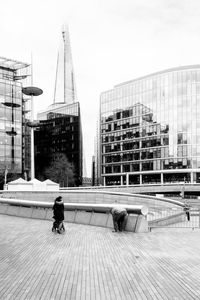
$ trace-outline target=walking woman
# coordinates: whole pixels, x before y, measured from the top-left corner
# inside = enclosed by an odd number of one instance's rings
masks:
[[[63,222],[64,220],[64,203],[61,196],[60,196],[55,199],[53,207],[53,217],[55,220],[53,224],[53,226],[52,231],[56,231],[60,234],[62,230],[65,230]]]

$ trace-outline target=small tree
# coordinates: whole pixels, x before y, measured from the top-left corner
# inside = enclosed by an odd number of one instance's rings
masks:
[[[74,167],[72,163],[70,163],[65,154],[61,153],[56,153],[52,158],[51,163],[50,161],[50,166],[45,169],[45,176],[53,181],[54,181],[60,184],[61,187],[74,186],[75,182],[75,176]]]
[[[6,165],[0,165],[0,189],[3,189],[4,185],[5,184],[6,184],[21,177],[21,176],[22,175],[17,172],[18,170],[16,165],[15,164],[12,168],[8,168],[4,166]]]

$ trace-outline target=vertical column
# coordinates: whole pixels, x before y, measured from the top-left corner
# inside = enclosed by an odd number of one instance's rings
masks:
[[[31,180],[35,178],[35,172],[34,155],[34,129],[35,128],[31,127]],[[33,92],[31,95],[31,122],[33,122],[34,118],[34,109],[33,96]],[[33,58],[31,53],[31,86],[33,86]]]
[[[161,173],[161,184],[162,186],[164,182],[163,181],[163,173]]]
[[[140,175],[140,185],[142,185],[142,175],[140,173],[139,177]]]
[[[120,184],[123,185],[123,174],[122,176],[123,169],[123,165],[121,163],[120,168],[120,174],[121,172],[120,180]]]
[[[191,172],[191,183],[194,183],[194,174],[195,173]]]
[[[126,173],[126,184],[128,187],[129,183],[129,173]]]
[[[35,175],[34,157],[34,129],[35,128],[31,127],[31,179],[34,179]],[[32,123],[34,119],[33,112],[34,108],[33,103],[33,95],[31,95],[31,121]]]
[[[200,227],[200,208],[199,210],[199,229]]]

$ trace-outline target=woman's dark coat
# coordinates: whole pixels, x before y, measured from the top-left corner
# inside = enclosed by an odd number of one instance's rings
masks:
[[[60,197],[56,198],[55,202],[53,206],[53,211],[54,215],[53,218],[57,221],[63,221],[64,219],[64,204],[62,200],[62,198],[58,198]]]

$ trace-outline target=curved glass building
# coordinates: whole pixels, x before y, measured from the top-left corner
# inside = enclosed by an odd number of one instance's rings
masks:
[[[100,97],[99,150],[99,175],[104,185],[112,185],[119,184],[124,185],[135,184],[156,183],[161,184],[175,182],[183,182],[200,183],[200,65],[193,65],[170,69],[159,72],[117,85],[111,90],[102,93]]]

